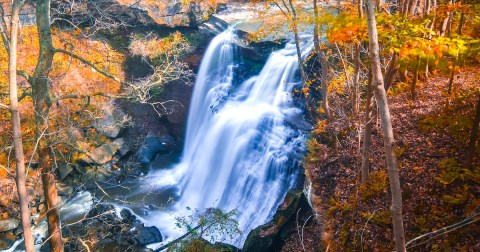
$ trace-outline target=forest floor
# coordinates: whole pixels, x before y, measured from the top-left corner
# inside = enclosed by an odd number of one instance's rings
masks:
[[[468,68],[457,76],[454,83],[453,96],[448,107],[445,91],[449,80],[448,76],[440,75],[432,76],[417,87],[417,100],[411,101],[410,86],[398,82],[389,93],[389,100],[396,143],[396,152],[402,187],[404,223],[407,242],[418,236],[464,221],[469,224],[459,224],[459,228],[450,228],[428,236],[409,245],[409,251],[480,251],[480,218],[480,193],[479,160],[475,158],[473,168],[469,169],[463,167],[468,143],[469,128],[474,114],[474,98],[468,96],[467,90],[471,89],[471,85],[480,85],[479,68]],[[391,199],[384,156],[382,136],[378,125],[373,129],[371,161],[371,182],[361,186],[359,179],[359,169],[361,161],[358,126],[350,123],[349,132],[343,136],[339,133],[346,129],[335,126],[327,134],[337,134],[336,149],[330,148],[328,161],[322,163],[306,160],[307,173],[312,173],[313,193],[318,199],[314,206],[317,210],[317,218],[311,218],[305,223],[309,216],[302,216],[292,229],[292,234],[285,241],[282,251],[316,251],[329,247],[330,251],[392,251],[393,245],[390,209]]]

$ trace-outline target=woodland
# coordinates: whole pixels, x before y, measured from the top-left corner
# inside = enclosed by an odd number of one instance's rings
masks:
[[[0,251],[390,251],[480,251],[480,0],[355,0],[349,1],[289,0],[0,0]],[[278,67],[292,56],[292,78],[281,78],[287,71],[277,72],[266,80],[281,79],[277,86],[293,82],[289,95],[291,102],[301,113],[292,120],[282,113],[279,125],[273,119],[256,127],[270,139],[268,130],[300,133],[284,136],[280,146],[297,146],[300,154],[285,151],[284,157],[259,140],[245,146],[245,156],[236,156],[243,142],[232,139],[234,147],[227,147],[230,135],[252,133],[242,128],[230,129],[215,142],[208,142],[210,129],[219,131],[229,123],[246,126],[264,107],[253,107],[253,111],[231,110],[229,119],[191,130],[208,118],[222,117],[228,107],[252,99],[243,97],[258,85],[269,63],[284,47],[293,51],[276,62]],[[195,162],[186,162],[196,137],[206,135],[192,159],[202,163],[211,145],[218,145],[208,160],[217,169],[212,173],[188,170],[192,175],[185,181],[207,181],[205,185],[171,196],[170,192],[146,192],[149,181],[171,181],[163,170],[175,164],[193,167]],[[215,184],[228,163],[218,156],[225,156],[235,164],[251,157],[252,163],[229,175],[219,186]],[[257,178],[263,172],[262,163],[273,155],[275,160],[268,162],[263,188],[256,199],[253,179],[235,181],[235,177]],[[223,53],[232,45],[232,51],[242,55],[227,68],[221,64],[229,56],[212,54],[216,42]],[[151,222],[153,217],[171,204],[189,202],[170,211],[178,212],[173,219]],[[265,213],[264,219],[243,221],[242,212],[251,215]],[[234,209],[224,209],[228,196],[239,202]],[[192,203],[210,200],[216,203],[202,209]],[[198,95],[202,83],[214,86]],[[263,148],[267,149],[258,159],[253,155]],[[216,68],[203,66],[210,58]],[[199,106],[204,102],[208,112],[202,113]],[[280,182],[270,182],[282,172]],[[272,199],[272,209],[263,206]],[[175,228],[175,237],[165,223]],[[277,190],[277,183],[288,184]]]

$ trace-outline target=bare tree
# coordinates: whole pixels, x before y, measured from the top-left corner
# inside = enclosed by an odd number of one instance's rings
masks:
[[[387,168],[392,196],[392,207],[391,205],[393,229],[396,251],[401,252],[406,251],[404,233],[402,209],[402,200],[401,189],[396,157],[394,151],[394,137],[391,119],[383,77],[381,69],[378,37],[374,9],[374,5],[372,0],[367,0],[367,20],[369,40],[369,46],[372,72],[375,85],[374,86],[375,95],[379,111],[384,142],[384,146],[387,164]]]
[[[474,119],[472,123],[472,128],[471,130],[469,143],[467,153],[467,167],[472,169],[473,159],[475,155],[475,149],[478,136],[478,132],[480,121],[480,95],[476,95],[478,96],[478,100],[476,106]]]
[[[374,109],[373,92],[373,80],[372,71],[370,70],[368,75],[368,79],[366,99],[366,105],[364,119],[364,130],[362,152],[361,175],[361,182],[365,183],[370,180],[370,175],[369,171],[370,167],[370,162],[369,155],[370,157],[371,137],[374,117],[373,114]]]
[[[150,91],[168,81],[178,79],[184,74],[189,72],[184,69],[178,70],[179,64],[175,63],[180,59],[174,58],[166,63],[169,65],[157,70],[154,75],[137,83],[128,82],[104,70],[83,57],[76,54],[72,43],[65,41],[66,45],[63,49],[54,47],[53,43],[51,26],[54,21],[63,21],[70,24],[73,28],[78,28],[80,24],[76,24],[65,16],[60,15],[62,9],[66,12],[62,14],[67,14],[65,6],[58,9],[51,8],[52,0],[37,0],[35,4],[36,23],[40,49],[35,70],[31,76],[24,71],[18,71],[29,83],[31,87],[34,106],[34,113],[36,125],[36,135],[38,146],[38,159],[42,172],[42,180],[47,211],[48,234],[51,251],[59,252],[64,250],[61,230],[60,213],[60,199],[57,194],[54,172],[57,166],[56,153],[56,134],[63,131],[55,128],[57,124],[51,124],[50,119],[51,111],[57,108],[60,101],[67,99],[88,99],[92,96],[101,96],[111,98],[119,98],[132,100],[138,102],[151,104],[154,108],[161,107],[155,110],[160,114],[167,110],[163,106],[165,102],[150,102],[151,96]],[[122,85],[124,92],[120,94],[112,94],[103,92],[56,95],[54,89],[55,79],[50,76],[52,71],[55,67],[53,63],[53,58],[56,53],[68,55],[71,60],[76,60],[91,68],[96,72]],[[109,29],[108,22],[110,15],[98,22],[94,29]],[[71,10],[75,11],[80,7],[72,2]],[[55,13],[56,17],[52,18],[52,9]],[[82,34],[87,37],[93,33]],[[123,23],[116,23],[117,27]]]
[[[11,7],[10,26],[10,33],[9,40],[6,32],[7,28],[2,15],[2,21],[0,26],[2,31],[2,39],[9,55],[8,69],[9,85],[10,110],[12,118],[12,124],[13,138],[16,166],[16,182],[19,199],[20,212],[24,236],[24,241],[27,252],[34,252],[34,241],[30,224],[30,212],[28,204],[28,197],[26,187],[26,180],[25,157],[23,149],[23,144],[20,119],[17,83],[17,51],[18,37],[19,15],[20,10],[23,3],[19,0],[14,0]]]
[[[317,0],[313,0],[314,12],[314,39],[313,37],[315,51],[320,61],[322,71],[321,74],[321,78],[320,83],[321,81],[322,97],[322,104],[324,108],[327,118],[327,120],[331,120],[331,114],[329,105],[328,94],[328,85],[329,75],[328,77],[329,69],[329,63],[324,52],[322,50],[320,46],[319,37],[320,36],[319,32],[320,26],[318,18],[319,17],[319,13],[318,9]]]

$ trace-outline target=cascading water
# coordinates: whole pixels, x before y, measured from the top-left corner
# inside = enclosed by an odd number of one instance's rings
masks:
[[[214,207],[227,211],[238,209],[237,220],[243,235],[236,240],[227,242],[241,246],[249,231],[269,220],[285,196],[286,192],[296,184],[298,172],[297,161],[303,151],[306,137],[303,132],[288,125],[287,121],[301,117],[301,110],[294,107],[291,93],[294,85],[298,63],[294,44],[290,43],[283,49],[272,53],[259,75],[244,81],[241,85],[233,86],[236,52],[234,43],[235,35],[231,29],[216,36],[209,46],[202,62],[195,85],[189,115],[184,149],[180,163],[172,169],[160,171],[149,176],[147,183],[156,190],[172,188],[177,192],[176,202],[167,211],[152,213],[144,217],[145,223],[156,225],[169,240],[184,232],[174,228],[174,217],[188,214],[187,208],[200,210]],[[302,43],[302,48],[308,53],[311,43]]]
[[[168,242],[183,234],[185,230],[176,229],[176,218],[193,214],[187,209],[196,209],[200,212],[208,208],[219,208],[225,211],[237,210],[238,214],[235,218],[243,235],[232,240],[226,238],[222,241],[241,247],[249,232],[256,227],[269,221],[284,198],[288,190],[295,186],[299,174],[298,164],[305,147],[306,136],[300,128],[305,126],[301,109],[295,108],[291,90],[298,82],[296,75],[298,64],[295,45],[289,42],[284,49],[272,53],[258,76],[249,79],[240,84],[235,84],[235,72],[238,61],[242,59],[237,53],[235,42],[237,39],[233,30],[227,30],[214,38],[207,49],[198,74],[189,113],[185,144],[180,162],[172,168],[153,171],[143,179],[141,189],[122,197],[145,197],[158,194],[164,209],[151,211],[134,205],[111,203],[117,206],[117,210],[129,208],[135,212],[137,217],[147,225],[158,227]],[[93,204],[91,193],[84,192],[78,194],[64,206],[62,214],[64,218],[75,220],[82,216]],[[311,39],[307,39],[300,45],[305,55],[312,47]],[[45,224],[37,227],[38,236],[45,234]],[[14,251],[21,242],[20,240],[8,251]]]

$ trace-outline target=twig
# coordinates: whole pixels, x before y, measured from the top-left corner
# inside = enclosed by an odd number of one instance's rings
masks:
[[[367,220],[361,232],[360,233],[361,251],[363,252],[363,235],[366,228],[369,222],[373,217],[377,211],[381,210],[380,208],[375,210],[374,210],[370,216]]]
[[[305,221],[302,227],[301,232],[301,242],[303,250],[305,251],[304,240],[304,228],[306,224],[313,215],[310,215]]]
[[[460,228],[476,222],[480,220],[480,219],[474,219],[479,216],[480,216],[480,212],[478,213],[476,212],[480,206],[480,205],[477,205],[470,215],[470,216],[461,221],[456,223],[437,230],[421,235],[407,242],[405,245],[407,248],[411,248],[424,244],[429,241],[437,237],[448,233]],[[412,246],[408,246],[411,245],[416,241],[417,241],[426,237],[431,236],[429,235],[434,235],[434,236],[423,242]]]

